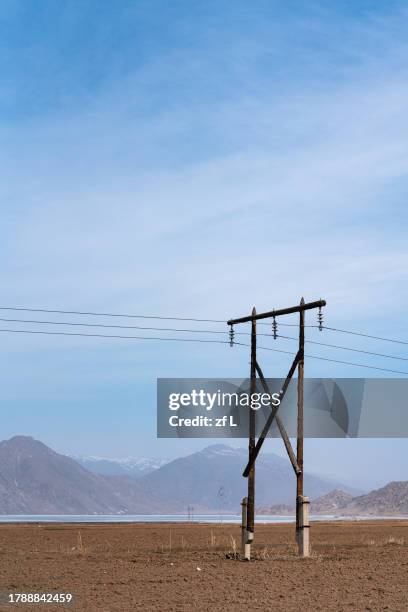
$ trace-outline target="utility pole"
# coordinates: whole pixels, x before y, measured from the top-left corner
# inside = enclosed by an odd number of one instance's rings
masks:
[[[322,300],[306,303],[302,297],[299,305],[257,314],[254,306],[251,315],[229,320],[227,323],[230,327],[232,339],[234,325],[251,322],[251,355],[250,382],[251,396],[256,392],[257,382],[257,374],[265,392],[272,395],[257,359],[256,342],[256,321],[272,317],[273,323],[274,337],[277,337],[276,331],[277,327],[276,318],[290,314],[299,313],[299,347],[279,394],[279,402],[273,406],[256,442],[256,430],[255,411],[250,407],[249,422],[249,456],[248,463],[243,473],[244,477],[248,478],[248,494],[246,510],[246,533],[243,539],[243,548],[242,553],[245,559],[250,560],[251,547],[254,537],[255,497],[255,462],[275,418],[296,477],[296,538],[301,556],[309,556],[309,539],[308,498],[303,496],[303,450],[304,428],[304,377],[305,311],[319,308],[319,330],[322,323],[321,309],[326,305],[326,301]],[[298,372],[297,391],[297,439],[296,456],[293,450],[285,428],[277,412],[297,368]]]
[[[303,493],[303,451],[304,429],[304,326],[305,318],[304,311],[299,311],[299,354],[298,371],[297,394],[297,462],[299,467],[299,471],[296,476],[297,481],[296,494],[296,540],[300,548],[301,544],[300,540],[301,520],[301,513]],[[304,300],[303,296],[299,305],[304,306]]]
[[[251,546],[254,536],[255,510],[255,464],[254,462],[249,471],[248,478],[248,491],[247,514],[247,529],[245,546],[244,551],[244,558],[250,561]],[[251,330],[251,353],[250,376],[250,389],[251,397],[256,391],[256,365],[257,361],[256,350],[256,318],[256,310],[254,306],[252,311]],[[249,449],[248,459],[250,459],[255,447],[256,425],[256,412],[250,408],[249,415],[249,438],[248,451]]]

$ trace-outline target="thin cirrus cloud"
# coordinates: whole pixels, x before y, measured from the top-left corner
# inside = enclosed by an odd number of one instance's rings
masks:
[[[404,80],[393,75],[381,83],[359,82],[340,87],[329,95],[321,92],[253,102],[250,122],[247,103],[233,102],[204,118],[222,142],[228,140],[228,134],[242,124],[247,127],[235,149],[184,162],[166,164],[166,153],[184,139],[187,128],[194,133],[194,117],[166,116],[165,123],[172,126],[171,132],[160,129],[164,121],[160,113],[146,122],[129,112],[119,117],[109,104],[93,116],[88,112],[41,125],[41,139],[38,126],[14,130],[11,140],[11,158],[17,159],[6,188],[21,205],[25,214],[18,220],[10,247],[13,261],[29,270],[28,288],[35,286],[45,291],[44,300],[49,301],[45,279],[51,275],[56,287],[75,276],[79,282],[92,283],[100,300],[105,298],[99,287],[104,273],[110,274],[111,288],[125,286],[133,276],[145,287],[166,281],[173,266],[172,283],[176,282],[178,273],[193,279],[198,264],[207,286],[219,284],[222,277],[219,261],[242,263],[250,257],[266,258],[269,250],[279,258],[282,278],[293,270],[293,259],[308,261],[311,282],[315,273],[321,277],[323,251],[323,269],[341,255],[344,268],[351,267],[357,250],[359,257],[358,268],[366,268],[367,286],[378,269],[378,249],[383,247],[385,256],[403,264],[405,260],[403,237],[391,213],[404,215],[398,184],[403,192],[408,165],[405,143],[407,134],[404,104],[408,97]],[[265,271],[261,262],[255,278],[257,284]],[[404,268],[396,263],[391,281],[398,282],[395,272]],[[331,270],[324,277],[324,287],[330,286]],[[348,284],[361,283],[360,273]],[[346,253],[343,247],[345,235],[350,243]],[[265,125],[265,131],[259,135],[259,124]],[[147,150],[145,163],[137,164]],[[262,299],[262,289],[252,289]],[[61,266],[64,274],[55,278]],[[200,147],[200,133],[196,133],[197,143]],[[127,132],[124,142],[119,136]]]
[[[241,4],[229,15],[217,18],[204,11],[202,20],[187,28],[173,16],[168,28],[185,32],[162,46],[157,31],[138,57],[128,41],[111,52],[92,56],[104,79],[86,80],[87,69],[56,56],[45,71],[49,80],[11,73],[0,95],[24,99],[25,103],[2,125],[1,177],[3,233],[0,268],[3,302],[8,304],[224,318],[247,311],[255,304],[260,309],[293,303],[301,297],[328,299],[327,318],[331,324],[403,336],[407,289],[406,208],[404,198],[408,169],[406,108],[408,100],[404,10],[342,14],[323,7],[293,15],[268,13],[267,3],[259,2],[248,18]],[[6,398],[21,393],[22,403],[29,395],[56,400],[63,394],[86,406],[89,389],[135,383],[134,392],[152,405],[154,393],[141,388],[158,375],[208,374],[218,356],[222,375],[241,375],[247,353],[225,353],[224,347],[198,348],[162,344],[130,346],[96,340],[2,337],[2,350],[8,350]],[[350,370],[309,365],[308,373],[346,375]],[[31,66],[43,64],[48,49],[32,46]],[[275,372],[284,373],[287,357],[273,355]],[[40,94],[30,107],[27,91]],[[67,27],[74,28],[76,16],[70,13]],[[44,371],[54,380],[49,389]]]

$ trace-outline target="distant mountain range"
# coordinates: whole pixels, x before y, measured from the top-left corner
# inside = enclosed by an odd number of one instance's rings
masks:
[[[239,511],[241,499],[246,495],[247,481],[241,475],[247,461],[247,450],[240,448],[234,448],[217,443],[190,455],[170,462],[141,480],[149,493],[160,491],[165,500],[177,500],[183,509],[192,504],[198,511],[204,512],[209,510],[224,511]],[[289,461],[273,453],[263,453],[258,457],[256,465],[256,484],[257,506],[271,503],[291,503],[295,492],[295,478]],[[312,497],[316,497],[326,493],[335,488],[348,488],[334,481],[314,475],[305,474],[305,486]]]
[[[246,493],[246,481],[241,475],[247,459],[247,451],[219,444],[210,446],[199,452],[171,461],[139,459],[116,460],[94,457],[69,457],[57,453],[42,443],[30,437],[18,436],[0,443],[0,514],[156,514],[185,513],[188,506],[193,506],[195,513],[228,512],[240,513],[240,500]],[[295,492],[295,478],[289,462],[280,456],[266,453],[259,456],[256,466],[256,505],[262,510],[270,510],[280,503],[281,514],[284,508],[290,512]],[[331,514],[353,502],[366,513],[375,508],[374,513],[389,512],[385,496],[376,492],[361,496],[343,484],[317,475],[305,474],[305,491],[323,509],[332,503]],[[408,497],[408,490],[393,487],[390,491],[390,505],[403,514]],[[408,483],[391,483],[405,485],[408,489]],[[337,490],[336,497],[331,491]]]
[[[381,488],[364,495],[354,496],[344,491],[336,489],[316,499],[312,500],[310,509],[312,514],[317,515],[352,516],[363,515],[382,516],[386,515],[393,516],[408,516],[408,481],[395,481],[388,484]],[[259,508],[257,513],[276,515],[293,515],[295,511],[294,505],[271,505],[273,506]]]
[[[102,514],[160,512],[160,504],[154,500],[154,496],[147,497],[145,491],[132,478],[125,476],[113,476],[109,478],[91,472],[69,457],[56,453],[41,442],[25,436],[17,436],[9,440],[0,442],[0,514]]]

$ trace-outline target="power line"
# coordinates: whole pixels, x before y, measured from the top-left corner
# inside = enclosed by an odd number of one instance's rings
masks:
[[[6,322],[23,323],[47,325],[60,325],[67,326],[96,328],[119,329],[134,329],[154,331],[174,331],[179,332],[194,333],[227,334],[227,330],[222,331],[218,330],[189,329],[177,328],[152,327],[129,325],[124,325],[93,323],[74,322],[62,321],[39,320],[6,318],[0,318],[0,321]],[[239,335],[250,335],[250,332],[238,332]]]
[[[408,361],[408,358],[404,357],[396,356],[380,353],[359,349],[326,343],[310,340],[305,340],[306,343],[338,349],[365,354],[373,356],[383,357],[396,360]],[[278,334],[279,338],[287,339],[295,341],[299,340],[296,338],[285,336]],[[258,334],[265,336],[273,337],[272,334]]]
[[[39,308],[38,309],[26,307],[8,307],[0,306],[0,310],[26,312],[38,312],[54,314],[67,314],[74,315],[97,316],[111,317],[132,318],[166,320],[200,322],[219,323],[226,324],[226,319],[208,319],[189,317],[176,317],[156,315],[142,315],[134,314],[112,313],[88,311],[64,310],[57,309]],[[297,326],[296,324],[280,323],[280,325],[289,326]],[[305,325],[305,327],[319,327],[315,325]],[[257,324],[269,326],[269,323],[260,323]]]
[[[166,341],[208,343],[214,343],[228,345],[230,341],[200,339],[174,338],[135,336],[114,335],[104,334],[88,334],[77,332],[53,332],[42,330],[26,330],[4,329],[0,329],[0,332],[8,333],[27,334],[52,335],[61,336],[88,337],[121,339],[142,340]],[[365,368],[392,373],[408,375],[408,372],[372,366],[365,364],[343,361],[312,355],[305,355],[306,357],[319,360],[346,365]],[[258,346],[259,349],[291,355],[294,356],[293,352],[267,347]],[[236,345],[248,347],[250,345],[243,343],[235,342]]]
[[[361,332],[359,332],[326,326],[327,325],[322,325],[322,330],[326,330],[336,332],[352,335],[363,337],[376,340],[394,343],[405,345],[408,345],[408,341],[404,341],[402,340],[376,336]],[[298,327],[298,324],[294,324],[284,323],[279,322],[279,326],[294,327]],[[319,325],[304,325],[305,328],[313,328],[320,329]],[[270,326],[266,323],[257,323],[260,325],[265,325]]]
[[[370,365],[352,362],[337,360],[333,359],[309,354],[305,354],[305,357],[329,362],[336,363],[358,367],[360,367],[392,373],[408,375],[408,372],[403,371],[399,371],[391,369],[383,368],[375,366],[370,366]],[[275,350],[277,349],[272,349],[268,347],[264,347],[258,346],[259,349],[266,350]],[[294,355],[294,353],[287,351],[278,351],[280,352],[284,352],[287,354]]]
[[[170,338],[160,337],[136,336],[116,335],[89,333],[89,334],[78,332],[54,332],[42,330],[27,330],[5,329],[0,329],[0,332],[5,332],[25,334],[38,334],[47,335],[68,336],[91,337],[104,338],[125,339],[148,340],[168,341],[191,342],[213,343],[224,344],[229,344],[229,341],[201,339],[196,338],[192,339],[168,337]]]
[[[363,332],[359,332],[337,328],[332,327],[323,325],[321,330],[324,330],[342,333],[352,335],[363,337],[376,340],[394,343],[405,345],[408,345],[408,341],[377,336],[368,334]],[[298,324],[295,324],[279,322],[279,326],[292,327],[298,327]],[[311,328],[320,329],[320,326],[315,324],[316,325],[304,325],[304,328]],[[270,323],[257,322],[258,325],[270,326]]]
[[[95,323],[74,322],[26,319],[0,318],[0,321],[7,322],[27,323],[31,324],[67,326],[93,328],[114,329],[134,329],[150,331],[180,332],[185,333],[200,333],[222,335],[226,334],[226,331],[201,329],[156,327],[152,327],[129,325],[119,325]],[[310,340],[306,340],[306,343],[354,352],[397,360],[408,361],[408,358],[396,356],[359,349]],[[297,338],[287,336],[278,334],[278,337],[289,340],[297,341]],[[250,336],[250,332],[234,332],[235,335],[246,336]],[[266,337],[273,337],[273,335],[260,333],[259,336]]]
[[[11,307],[0,306],[0,310],[27,312],[37,312],[61,314],[113,317],[128,318],[151,319],[164,320],[185,321],[198,322],[221,323],[225,324],[227,320],[221,319],[208,319],[193,317],[178,317],[155,315],[142,315],[134,314],[112,313],[89,311],[65,310],[45,308]],[[386,342],[390,342],[404,345],[408,345],[408,341],[371,335],[363,332],[359,332],[326,326],[324,324],[323,329],[325,330],[358,336]],[[299,327],[296,323],[280,323],[278,325],[290,327]],[[305,325],[306,328],[319,328],[319,325]],[[269,326],[270,323],[258,322],[259,325]]]
[[[197,333],[224,334],[228,333],[227,329],[221,330],[174,328],[152,327],[129,325],[106,324],[98,323],[90,323],[66,321],[56,321],[46,320],[30,319],[8,318],[0,317],[0,321],[7,322],[20,323],[56,325],[75,326],[95,328],[130,329],[141,329],[155,331],[173,331],[191,333]],[[234,332],[234,335],[251,336],[250,332]],[[206,321],[199,319],[176,319],[174,320],[199,321]],[[260,333],[259,336],[269,337],[273,334],[264,334]],[[162,319],[166,319],[166,317],[162,317]],[[124,315],[116,315],[119,316],[126,316]]]
[[[203,319],[198,318],[176,317],[152,315],[146,315],[124,314],[112,313],[92,312],[64,310],[57,310],[42,308],[37,309],[25,307],[0,307],[0,310],[32,312],[39,312],[61,314],[83,315],[112,317],[131,318],[151,319],[168,320],[189,321],[202,322],[223,323],[227,322],[225,320]]]
[[[364,337],[377,340],[406,345],[408,345],[408,341],[375,336],[360,332],[358,332],[336,328],[331,327],[323,326],[323,329],[336,332]]]

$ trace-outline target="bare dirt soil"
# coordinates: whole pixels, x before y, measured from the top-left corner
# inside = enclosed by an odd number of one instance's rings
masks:
[[[228,558],[240,545],[240,527],[231,525],[153,524],[40,524],[0,525],[0,590],[4,597],[8,592],[43,593],[74,593],[75,602],[67,605],[39,604],[0,605],[0,609],[36,610],[74,610],[111,612],[146,611],[227,611],[231,610],[298,611],[408,611],[408,521],[390,521],[315,523],[311,526],[312,556],[308,559],[299,559],[296,554],[293,525],[257,525],[255,535],[254,560],[248,563]]]

